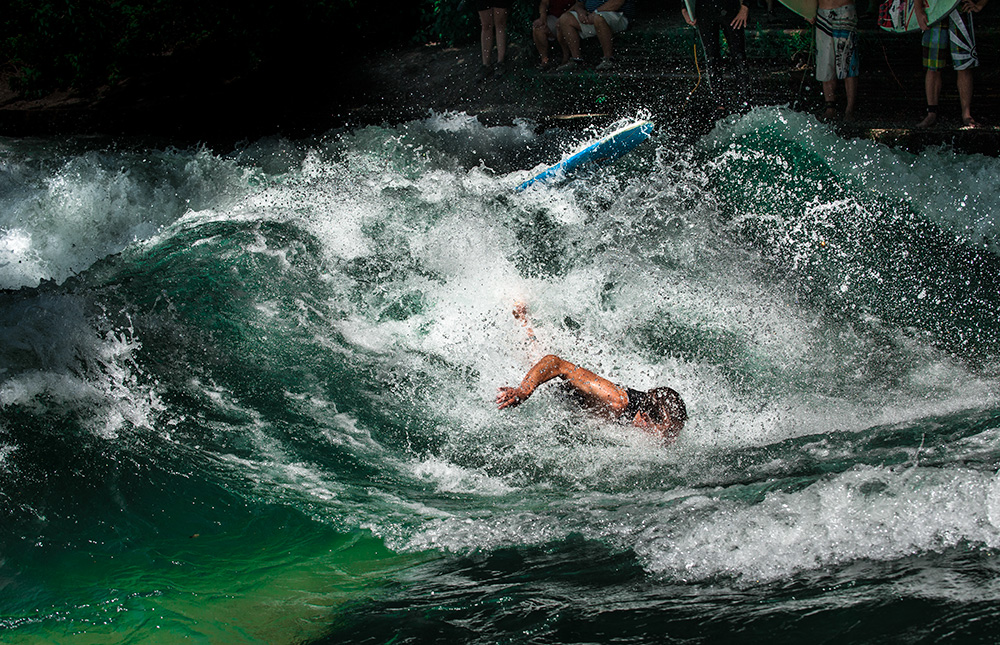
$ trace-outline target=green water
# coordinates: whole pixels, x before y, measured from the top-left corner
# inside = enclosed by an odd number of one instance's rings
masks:
[[[16,643],[267,643],[880,642],[995,642],[1000,521],[998,369],[997,160],[934,148],[917,155],[841,138],[811,118],[781,109],[762,109],[727,120],[693,144],[664,131],[613,166],[514,195],[529,173],[600,133],[483,126],[462,114],[431,115],[425,121],[336,132],[308,141],[262,140],[230,152],[4,140],[0,144],[0,593],[0,641]],[[635,429],[589,417],[549,387],[515,410],[495,411],[495,388],[518,382],[537,352],[554,352],[636,390],[667,384],[682,393],[691,418],[677,443],[666,447]],[[528,303],[539,344],[532,347],[510,312],[515,300]]]

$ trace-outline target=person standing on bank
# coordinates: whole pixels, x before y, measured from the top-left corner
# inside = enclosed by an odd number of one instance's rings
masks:
[[[736,87],[742,102],[748,102],[749,80],[747,64],[745,31],[749,13],[749,0],[699,0],[697,4],[697,16],[691,16],[685,5],[682,9],[682,16],[689,25],[699,28],[706,59],[706,73],[710,79],[717,77],[715,71],[721,60],[720,30],[725,38],[728,47],[730,60],[735,63]]]
[[[611,70],[615,67],[613,35],[626,30],[633,10],[633,0],[587,0],[577,2],[559,18],[557,38],[561,48],[563,64],[559,67],[559,71],[576,71],[583,68],[584,62],[581,56],[581,40],[596,36],[602,50],[603,59],[596,67],[597,71]]]
[[[506,26],[512,0],[477,0],[477,6],[481,27],[482,64],[476,78],[477,83],[484,81],[492,75],[501,76],[506,72],[506,64],[505,60],[507,45]],[[491,65],[494,43],[497,51],[497,60],[495,66]]]
[[[819,0],[816,19],[810,21],[815,25],[816,55],[816,79],[822,83],[826,109],[821,117],[829,122],[837,118],[836,99],[836,91],[838,80],[843,81],[846,99],[844,122],[853,121],[856,101],[859,71],[859,58],[857,44],[857,14],[854,0]]]
[[[976,128],[980,125],[971,116],[971,106],[973,90],[973,70],[979,63],[976,48],[972,14],[982,11],[988,0],[964,0],[961,5],[933,25],[928,25],[925,8],[922,1],[917,1],[915,14],[922,33],[923,62],[925,69],[925,91],[927,103],[927,114],[917,127],[925,129],[936,124],[938,117],[938,106],[942,83],[942,69],[946,66],[948,55],[956,72],[963,128]]]

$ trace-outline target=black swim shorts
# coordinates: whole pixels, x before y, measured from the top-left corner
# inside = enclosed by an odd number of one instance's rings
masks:
[[[637,412],[642,411],[643,402],[647,396],[647,392],[641,392],[627,387],[628,404],[622,413],[622,417],[629,419],[633,418]]]

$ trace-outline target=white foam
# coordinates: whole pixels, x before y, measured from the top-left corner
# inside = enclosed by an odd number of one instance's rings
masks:
[[[68,156],[55,144],[24,151],[17,145],[0,151],[0,176],[7,187],[0,195],[0,288],[35,286],[42,280],[63,281],[102,258],[119,252],[136,240],[146,240],[163,226],[176,220],[188,209],[228,203],[232,189],[246,190],[242,169],[205,151],[147,151],[143,154],[93,151]]]
[[[909,207],[929,220],[945,227],[959,238],[978,245],[986,245],[995,253],[1000,252],[1000,191],[996,190],[995,178],[1000,172],[1000,159],[974,154],[960,154],[946,147],[929,147],[917,154],[895,149],[864,139],[846,139],[811,116],[774,107],[756,108],[741,118],[729,120],[716,129],[706,141],[708,145],[720,148],[727,146],[736,137],[763,130],[783,137],[822,159],[856,197],[867,193],[905,201]]]
[[[1000,531],[986,519],[986,496],[994,481],[990,475],[954,468],[893,471],[885,468],[860,467],[820,481],[799,492],[771,492],[760,504],[745,504],[735,500],[699,498],[677,508],[661,511],[637,537],[635,547],[654,572],[684,579],[704,579],[720,576],[734,576],[748,582],[771,581],[803,571],[861,560],[890,560],[971,543],[993,548],[1000,544]]]
[[[515,489],[502,480],[488,475],[480,469],[463,468],[439,458],[429,458],[413,463],[410,467],[414,476],[420,480],[432,483],[439,492],[450,493],[465,493],[490,496],[506,495]]]
[[[52,407],[59,413],[71,410],[83,426],[99,436],[113,439],[125,428],[152,428],[157,414],[165,407],[133,359],[140,346],[131,329],[98,331],[94,320],[87,315],[84,301],[74,296],[41,296],[20,305],[6,307],[0,320],[6,342],[0,348],[6,367],[0,387],[0,406],[15,405],[42,410]]]

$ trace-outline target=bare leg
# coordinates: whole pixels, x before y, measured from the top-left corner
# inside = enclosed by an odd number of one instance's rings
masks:
[[[974,127],[976,124],[971,115],[971,106],[973,91],[973,78],[972,69],[957,70],[957,83],[961,107],[963,123],[965,125]]]
[[[540,27],[534,28],[532,34],[536,49],[543,64],[548,62],[549,58],[549,31],[547,25],[543,25]]]
[[[493,8],[493,20],[496,32],[497,63],[503,63],[505,59],[507,43],[506,29],[508,14],[508,9]]]
[[[836,79],[831,79],[833,80],[823,81],[822,83],[824,98],[826,105],[826,109],[821,117],[825,120],[834,120],[837,116],[837,112],[834,106],[836,98],[836,87],[837,83]]]
[[[567,11],[559,19],[559,25],[560,41],[563,46],[564,51],[564,59],[575,58],[580,58],[580,45],[581,41],[580,32],[580,23],[572,13]]]
[[[927,116],[916,126],[919,128],[925,128],[930,127],[936,123],[937,119],[936,110],[939,102],[939,98],[942,85],[942,75],[940,70],[927,69],[925,76],[925,91],[928,109]],[[935,110],[931,112],[931,107]]]
[[[557,22],[556,33],[556,38],[561,50],[561,63],[564,64],[568,62],[570,58],[570,52],[563,31],[562,18],[569,14],[568,12],[563,14]]]
[[[494,26],[493,9],[488,9],[479,12],[481,27],[481,36],[482,64],[486,66],[490,65],[494,43]]]
[[[613,33],[603,16],[595,15],[593,24],[595,28],[597,38],[602,49],[603,58],[607,59],[612,58],[614,53],[613,48]]]
[[[845,121],[852,121],[854,117],[856,102],[858,81],[858,77],[848,77],[844,79],[845,92],[847,104],[845,111]]]

